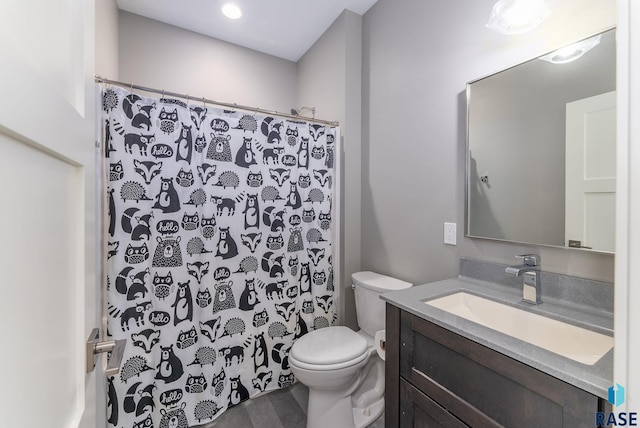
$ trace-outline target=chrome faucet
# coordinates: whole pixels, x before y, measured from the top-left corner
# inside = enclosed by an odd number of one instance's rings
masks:
[[[517,276],[523,275],[523,300],[524,302],[536,305],[542,303],[541,296],[540,267],[540,256],[532,254],[528,254],[526,255],[520,255],[515,257],[522,259],[523,264],[514,266],[510,266],[505,269],[506,274]]]

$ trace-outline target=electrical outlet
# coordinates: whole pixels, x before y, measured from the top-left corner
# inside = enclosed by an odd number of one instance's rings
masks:
[[[456,245],[456,223],[446,223],[445,221],[444,226],[444,243],[450,245]]]

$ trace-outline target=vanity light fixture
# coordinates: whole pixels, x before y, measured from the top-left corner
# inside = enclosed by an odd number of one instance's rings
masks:
[[[221,9],[223,14],[228,18],[233,19],[238,19],[242,16],[242,12],[240,8],[236,5],[232,3],[225,3],[222,7]]]
[[[486,25],[489,28],[508,35],[519,34],[526,32],[540,25],[551,13],[551,11],[546,0],[499,0],[494,5],[489,19]]]
[[[541,59],[556,64],[562,64],[571,62],[580,58],[587,52],[596,46],[600,43],[601,35],[597,35],[557,50],[539,58]]]

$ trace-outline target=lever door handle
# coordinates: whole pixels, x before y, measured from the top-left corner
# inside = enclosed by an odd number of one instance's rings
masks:
[[[118,373],[120,368],[126,345],[126,339],[102,341],[99,340],[100,333],[98,329],[94,328],[91,332],[89,337],[86,342],[86,369],[87,373],[92,371],[95,367],[95,355],[100,353],[111,352],[111,356],[109,359],[105,373],[108,376],[112,376]]]

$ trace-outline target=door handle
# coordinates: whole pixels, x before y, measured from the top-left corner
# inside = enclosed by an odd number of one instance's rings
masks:
[[[100,341],[99,338],[100,334],[98,329],[94,328],[91,332],[86,342],[86,369],[87,373],[91,372],[95,367],[95,355],[100,353],[111,352],[111,355],[108,361],[105,373],[108,376],[116,375],[119,371],[126,345],[126,339]]]
[[[581,245],[581,241],[577,240],[569,240],[568,247],[573,248],[579,248],[588,249],[592,249],[592,247],[583,246]]]

